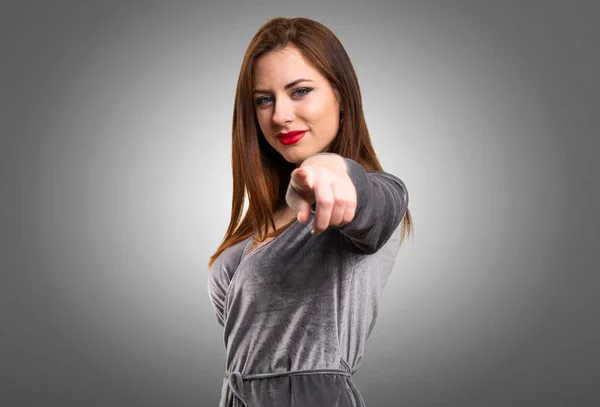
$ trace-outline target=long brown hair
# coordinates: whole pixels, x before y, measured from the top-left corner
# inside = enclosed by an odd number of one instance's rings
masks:
[[[303,57],[321,73],[340,94],[340,108],[344,113],[337,136],[326,151],[357,161],[367,170],[383,171],[372,145],[363,112],[362,99],[357,77],[349,57],[338,38],[324,25],[308,18],[296,18],[276,17],[264,23],[252,39],[244,56],[238,79],[233,112],[232,143],[233,196],[230,222],[222,242],[209,261],[209,269],[220,254],[227,248],[244,240],[256,233],[259,240],[265,240],[269,224],[275,230],[273,214],[284,199],[291,172],[296,165],[288,162],[270,146],[263,136],[256,117],[253,96],[254,77],[256,61],[265,54],[292,45],[301,51]],[[412,230],[412,219],[408,208],[402,222],[400,243]],[[241,218],[246,194],[248,198],[248,211]],[[279,235],[293,221],[274,234]]]

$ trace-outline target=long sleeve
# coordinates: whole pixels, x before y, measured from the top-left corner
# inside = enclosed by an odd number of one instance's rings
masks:
[[[408,205],[408,194],[405,184],[397,177],[389,173],[376,171],[366,171],[358,162],[344,157],[349,175],[357,191],[357,206],[354,219],[345,226],[331,228],[339,230],[353,249],[366,254],[372,254],[376,252],[386,243],[405,215]]]

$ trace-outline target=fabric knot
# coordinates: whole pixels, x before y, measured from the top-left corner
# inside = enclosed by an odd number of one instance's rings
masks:
[[[231,390],[237,397],[241,401],[244,406],[248,406],[247,405],[244,400],[243,395],[243,375],[239,372],[232,372],[228,374],[228,385]]]
[[[340,363],[344,368],[348,375],[348,383],[350,387],[356,398],[360,401],[360,405],[363,406],[365,405],[364,399],[363,399],[361,394],[357,388],[356,387],[352,380],[352,376],[355,372],[356,370],[353,371],[351,367],[348,364],[343,358],[340,358]]]
[[[340,364],[342,365],[344,369],[348,374],[350,376],[351,376],[355,373],[348,364],[342,357],[340,360]]]

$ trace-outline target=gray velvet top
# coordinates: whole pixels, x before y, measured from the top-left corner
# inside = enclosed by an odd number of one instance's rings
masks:
[[[400,223],[408,206],[408,195],[404,182],[389,173],[364,170],[356,161],[345,159],[349,174],[357,190],[357,206],[355,218],[348,224],[340,227],[330,227],[317,236],[311,235],[309,224],[315,218],[312,211],[308,225],[296,222],[274,239],[247,255],[253,236],[228,248],[214,261],[209,273],[208,290],[218,321],[224,328],[226,367],[221,396],[220,406],[300,407],[321,406],[357,407],[366,405],[350,377],[362,363],[365,343],[373,328],[377,316],[379,298],[391,272],[399,249]]]

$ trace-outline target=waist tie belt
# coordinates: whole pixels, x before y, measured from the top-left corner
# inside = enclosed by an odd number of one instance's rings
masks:
[[[341,363],[345,369],[308,369],[291,371],[268,373],[249,374],[245,375],[239,372],[226,372],[228,382],[228,386],[231,391],[240,401],[244,407],[248,407],[243,395],[243,384],[244,380],[253,380],[277,377],[300,375],[323,374],[336,374],[348,377],[348,381],[352,391],[357,399],[359,400],[361,406],[365,405],[364,401],[360,393],[353,383],[351,377],[354,373],[346,362],[342,358]]]

